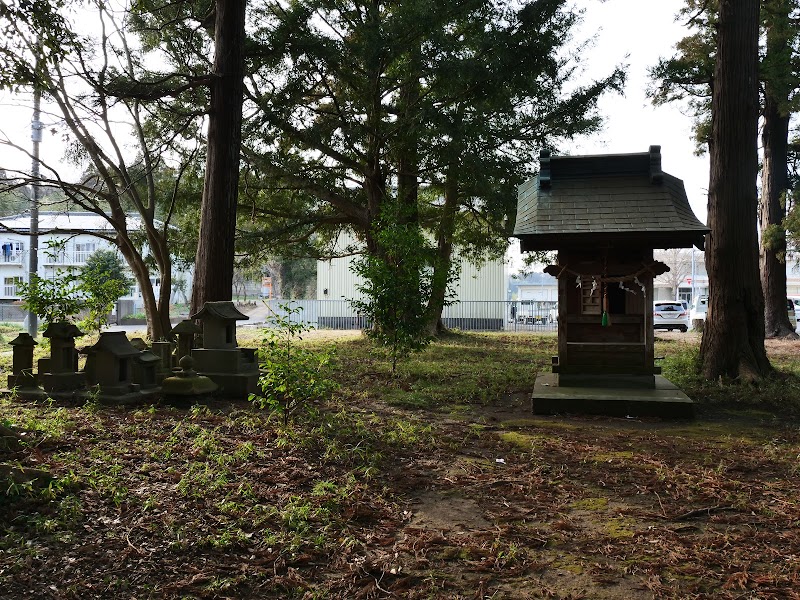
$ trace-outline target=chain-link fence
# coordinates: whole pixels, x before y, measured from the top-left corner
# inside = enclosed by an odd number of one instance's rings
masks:
[[[0,303],[0,322],[21,322],[25,320],[27,313],[21,306],[7,303]]]
[[[526,303],[518,301],[463,301],[445,307],[441,318],[445,327],[467,331],[556,331],[556,314],[554,308],[548,308],[546,304]],[[251,319],[241,324],[267,326],[274,324],[276,318],[287,318],[292,322],[303,322],[314,329],[345,330],[363,329],[370,326],[368,319],[355,311],[350,302],[343,300],[293,300],[271,299],[256,304],[255,309],[248,311]],[[23,322],[27,314],[20,306],[0,303],[0,322]]]
[[[556,331],[556,309],[545,304],[524,304],[518,301],[463,301],[445,307],[442,316],[443,325],[450,329],[458,329],[468,331]],[[265,310],[251,314],[250,324],[264,323],[267,327],[277,318],[288,318],[292,322],[304,322],[312,328],[342,330],[362,329],[370,326],[366,316],[357,313],[347,300],[290,300],[272,299],[264,302]]]

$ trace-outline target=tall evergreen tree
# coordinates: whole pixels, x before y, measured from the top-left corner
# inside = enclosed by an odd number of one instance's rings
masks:
[[[763,115],[762,138],[763,155],[761,198],[759,205],[759,218],[761,231],[760,260],[762,288],[765,300],[765,330],[768,337],[798,337],[788,318],[786,299],[786,231],[784,223],[787,197],[789,191],[788,152],[792,106],[796,101],[796,88],[799,81],[794,47],[798,40],[798,29],[791,19],[799,9],[795,0],[762,0],[762,18],[765,31],[765,51],[761,66],[761,78],[763,82]]]
[[[206,169],[201,211],[199,240],[195,264],[195,276],[192,294],[192,311],[196,312],[208,301],[228,300],[232,299],[240,154],[241,146],[245,36],[245,16],[246,0],[216,0],[215,6],[214,53],[208,122]]]
[[[721,376],[755,379],[770,373],[771,368],[764,346],[764,305],[758,270],[758,241],[756,225],[757,196],[756,178],[758,170],[757,128],[759,109],[758,66],[759,4],[756,0],[720,0],[712,108],[712,124],[710,146],[709,224],[711,231],[707,239],[706,261],[709,278],[709,310],[701,346],[700,358],[704,377],[714,380]]]
[[[331,228],[348,225],[362,237],[368,252],[379,257],[383,208],[398,199],[404,227],[414,223],[429,232],[437,244],[434,284],[430,299],[429,322],[438,320],[448,279],[452,273],[451,256],[454,245],[466,253],[503,252],[515,206],[515,187],[528,173],[537,148],[597,128],[596,102],[604,92],[621,84],[620,72],[568,94],[564,90],[572,74],[567,47],[570,31],[577,19],[562,0],[542,0],[515,5],[478,0],[381,2],[305,0],[280,9],[273,7],[265,11],[253,39],[260,44],[262,65],[250,80],[252,97],[260,110],[248,122],[248,160],[259,181],[269,182],[278,193],[260,194],[262,211],[282,214],[287,231],[293,222],[309,228],[312,221]],[[303,199],[295,216],[289,215],[288,192]]]
[[[765,330],[768,337],[796,336],[788,317],[786,306],[786,241],[784,220],[789,187],[787,155],[790,118],[796,104],[796,91],[800,85],[796,47],[800,38],[797,20],[799,7],[797,0],[764,0],[761,4],[762,49],[759,76],[762,86],[761,112],[763,123],[761,138],[764,155],[761,194],[759,205],[759,222],[762,235],[760,249],[761,282],[765,300]],[[650,72],[656,86],[649,92],[656,104],[678,100],[687,101],[695,119],[695,131],[699,153],[706,150],[710,134],[711,98],[714,85],[713,75],[719,2],[715,0],[687,0],[680,14],[695,31],[676,45],[677,54],[670,59],[663,59]]]

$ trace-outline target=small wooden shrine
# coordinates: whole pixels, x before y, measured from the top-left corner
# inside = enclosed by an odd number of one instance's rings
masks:
[[[540,174],[519,187],[515,236],[521,240],[521,251],[557,250],[557,263],[544,270],[558,279],[558,356],[553,358],[552,373],[538,376],[532,400],[535,413],[579,412],[632,415],[658,414],[684,416],[691,414],[691,400],[660,375],[660,367],[655,365],[653,319],[653,279],[670,268],[652,258],[654,248],[703,247],[708,228],[697,220],[689,205],[682,181],[661,171],[660,146],[651,146],[647,153],[557,157],[544,150],[540,156]]]

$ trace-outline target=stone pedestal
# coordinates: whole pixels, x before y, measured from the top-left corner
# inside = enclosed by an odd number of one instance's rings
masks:
[[[183,356],[179,362],[180,369],[173,375],[165,379],[162,384],[162,391],[165,401],[175,404],[188,405],[208,399],[219,387],[209,378],[198,374],[193,368],[194,361],[191,356]]]
[[[237,348],[229,350],[221,349],[203,349],[193,349],[192,356],[195,361],[195,367],[197,371],[211,378],[220,387],[220,394],[229,397],[246,399],[252,393],[256,393],[259,373],[254,349]]]

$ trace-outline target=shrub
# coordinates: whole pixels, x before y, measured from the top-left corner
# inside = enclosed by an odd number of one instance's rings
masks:
[[[283,415],[284,423],[287,423],[291,413],[297,408],[327,396],[335,389],[336,385],[331,376],[330,365],[334,352],[329,349],[323,350],[313,349],[300,343],[304,332],[309,331],[311,327],[302,322],[292,322],[292,315],[301,315],[302,307],[293,308],[288,304],[279,306],[281,314],[274,312],[267,320],[274,326],[264,330],[264,344],[260,352],[263,372],[258,382],[263,395],[251,395],[250,400],[261,409],[268,408]]]

